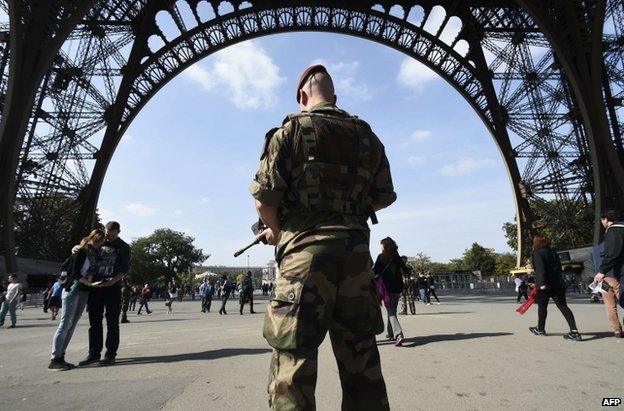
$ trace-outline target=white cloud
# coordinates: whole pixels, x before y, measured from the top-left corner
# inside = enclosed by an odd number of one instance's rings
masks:
[[[403,86],[411,88],[417,91],[421,91],[425,85],[435,80],[439,77],[436,73],[420,62],[412,58],[406,58],[401,64],[397,79],[398,83]]]
[[[425,164],[425,157],[419,156],[410,156],[408,159],[408,163],[413,167],[419,167]]]
[[[351,99],[357,100],[370,101],[374,96],[371,87],[364,82],[362,77],[359,73],[360,63],[357,61],[331,63],[322,59],[316,59],[311,64],[322,64],[328,69],[333,79],[338,97],[344,96]]]
[[[490,168],[496,165],[496,162],[493,160],[488,158],[480,159],[476,159],[468,158],[466,159],[462,159],[454,163],[448,164],[441,168],[441,173],[447,176],[463,176],[471,174],[480,170]]]
[[[124,208],[127,212],[140,216],[150,216],[155,214],[156,210],[153,208],[143,204],[137,203],[130,203],[132,204],[127,204]]]
[[[173,211],[173,215],[175,216],[179,216],[183,214],[183,211],[181,209],[177,209]]]
[[[267,52],[254,41],[248,41],[227,48],[215,54],[213,64],[207,69],[198,63],[186,70],[185,75],[191,80],[202,86],[206,91],[222,93],[237,107],[241,109],[249,109],[268,108],[274,106],[278,100],[276,90],[286,79],[279,74],[279,67],[275,65]]]
[[[416,141],[428,138],[432,135],[432,132],[428,130],[415,130],[411,135],[411,139]]]
[[[204,204],[212,202],[211,201],[211,199],[207,197],[204,197],[200,199],[201,203],[205,203]]]

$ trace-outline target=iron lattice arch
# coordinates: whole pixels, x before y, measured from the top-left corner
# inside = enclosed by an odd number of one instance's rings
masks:
[[[437,0],[381,2],[313,1],[257,1],[142,0],[62,1],[36,2],[0,1],[7,22],[0,24],[0,84],[2,119],[0,130],[0,188],[5,195],[0,202],[5,255],[9,264],[15,249],[13,233],[15,207],[26,210],[33,217],[49,212],[49,199],[69,199],[55,213],[80,213],[75,229],[76,235],[91,225],[106,170],[118,144],[128,126],[153,95],[180,72],[201,59],[232,44],[270,34],[299,31],[321,31],[353,35],[386,45],[422,62],[449,82],[468,102],[487,126],[505,161],[516,200],[520,233],[526,234],[533,218],[531,204],[540,206],[540,217],[575,244],[586,240],[577,237],[583,227],[579,214],[595,206],[595,212],[606,203],[622,204],[623,181],[619,184],[623,158],[620,112],[622,104],[622,40],[624,8],[622,1],[553,1],[549,9],[537,1]],[[598,79],[589,76],[574,52],[586,56],[590,51],[599,62]]]

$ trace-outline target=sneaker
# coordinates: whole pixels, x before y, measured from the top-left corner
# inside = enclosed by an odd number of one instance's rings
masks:
[[[14,324],[12,325],[11,325],[7,327],[8,329],[15,328],[16,328],[16,325]]]
[[[140,312],[137,312],[137,315],[144,315]]]
[[[152,311],[147,311],[147,313],[148,315],[152,313]]]
[[[399,335],[396,339],[396,340],[394,345],[397,347],[401,347],[403,346],[403,342],[404,338],[402,335]]]
[[[256,314],[256,312],[254,311],[250,311],[250,314]]]
[[[123,319],[119,322],[122,323],[128,323],[131,322],[127,319]]]
[[[98,364],[101,366],[111,366],[115,364],[115,358],[106,358],[105,356],[105,358],[99,361]]]
[[[615,334],[614,332],[614,337],[620,339],[624,338],[624,334],[621,333],[623,332],[616,332]]]
[[[66,362],[64,357],[62,357],[61,356],[60,361],[71,369],[75,368],[75,365],[71,363]]]
[[[89,355],[88,356],[77,364],[80,366],[84,366],[92,364],[100,361],[100,357],[99,356],[95,356]]]
[[[578,331],[574,331],[567,334],[564,334],[563,337],[564,340],[573,341],[582,341],[582,338],[579,332]]]
[[[540,336],[544,336],[546,335],[545,331],[541,330],[540,330],[536,327],[529,327],[529,330],[535,335]]]
[[[50,371],[66,371],[71,369],[71,367],[67,364],[61,361],[61,359],[52,359],[49,364],[47,368]]]
[[[431,303],[427,303],[426,305],[433,305]]]

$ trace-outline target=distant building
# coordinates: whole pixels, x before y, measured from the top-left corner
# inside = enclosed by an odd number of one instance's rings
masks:
[[[431,273],[436,283],[436,287],[443,290],[468,289],[476,288],[476,284],[481,281],[481,274],[479,271],[461,270],[447,270],[445,271],[437,271]]]
[[[273,260],[272,260],[268,262],[266,267],[262,269],[262,282],[265,283],[275,282],[276,279],[279,274],[279,271],[277,262]]]
[[[48,282],[54,282],[59,274],[61,263],[57,262],[24,258],[18,257],[17,260],[19,268],[18,275],[18,280],[25,285],[34,289],[45,288]],[[0,280],[5,278],[7,274],[5,270],[5,261],[4,256],[0,256]]]

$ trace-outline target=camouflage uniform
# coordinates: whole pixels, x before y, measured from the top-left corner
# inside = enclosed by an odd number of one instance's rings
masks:
[[[276,253],[280,274],[276,284],[275,296],[268,305],[263,331],[264,337],[273,348],[268,391],[272,408],[282,410],[315,410],[315,392],[318,348],[328,331],[338,365],[343,391],[343,409],[384,410],[389,408],[375,336],[383,331],[383,319],[371,282],[371,261],[366,211],[371,205],[388,206],[396,199],[392,184],[389,166],[383,146],[368,125],[330,104],[322,104],[314,107],[307,113],[289,116],[281,128],[271,130],[268,134],[259,169],[251,186],[251,194],[263,204],[280,207],[281,226]]]
[[[121,322],[124,323],[130,322],[127,318],[127,312],[129,307],[131,294],[131,289],[129,285],[125,283],[122,287],[121,294]]]

